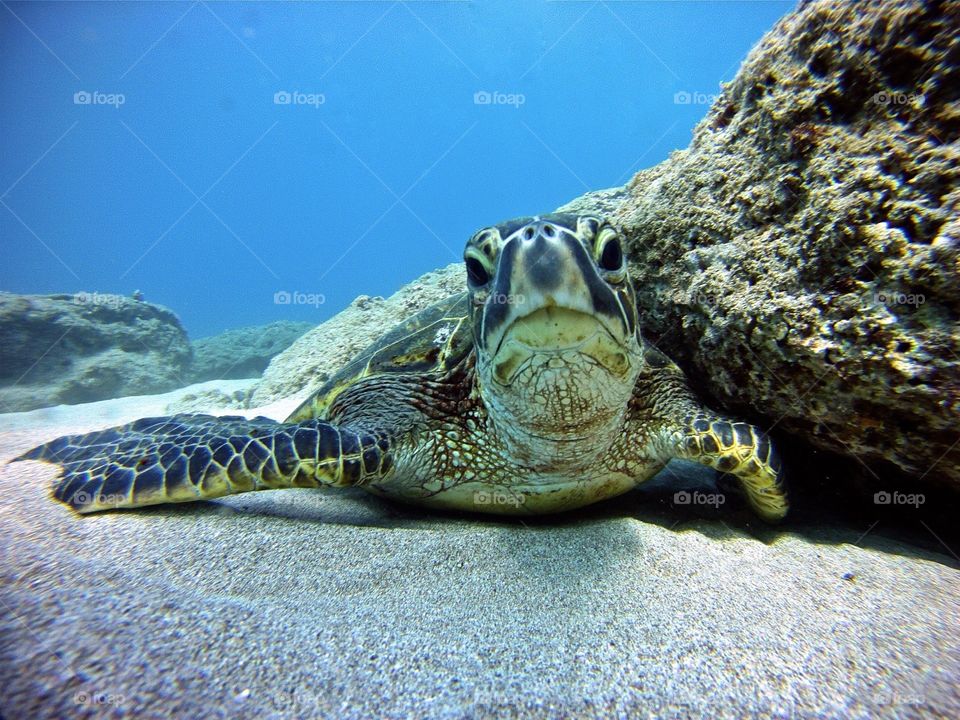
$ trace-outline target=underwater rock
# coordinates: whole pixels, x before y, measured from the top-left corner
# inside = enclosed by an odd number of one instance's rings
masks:
[[[171,415],[181,413],[210,413],[216,411],[248,407],[249,399],[257,380],[252,378],[242,379],[205,381],[201,384],[188,386],[180,396],[165,405],[163,409],[163,414]]]
[[[301,337],[286,350],[271,361],[250,400],[251,406],[265,405],[295,395],[300,398],[306,398],[357,354],[402,320],[438,301],[466,288],[465,272],[461,263],[454,263],[444,268],[430,272],[408,284],[386,299],[361,295],[347,308]]]
[[[589,192],[572,200],[563,206],[562,210],[566,212],[584,214],[593,214],[607,217],[612,216],[632,195],[627,187],[616,187],[607,189]]]
[[[315,326],[308,322],[278,321],[266,325],[235,328],[216,335],[192,341],[193,359],[190,371],[190,382],[202,382],[214,379],[240,379],[260,376],[272,358],[287,348],[299,337]]]
[[[41,295],[18,295],[0,292],[0,412],[22,411],[59,404],[74,404],[125,396],[164,392],[186,384],[183,379],[191,358],[191,350],[184,330],[175,314],[166,308],[129,297],[82,292],[75,294]]]
[[[809,2],[783,18],[753,50],[695,131],[691,146],[656,167],[638,173],[626,187],[629,197],[611,214],[626,232],[642,322],[649,338],[681,364],[703,390],[728,410],[774,425],[780,433],[870,465],[868,476],[886,471],[960,488],[960,173],[960,3],[889,2],[861,3]],[[571,204],[578,209],[608,209],[589,194]]]

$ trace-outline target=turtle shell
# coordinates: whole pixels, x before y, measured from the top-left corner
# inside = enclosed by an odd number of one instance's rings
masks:
[[[343,390],[364,378],[380,374],[399,373],[442,373],[460,362],[473,348],[473,342],[467,293],[462,291],[432,305],[399,324],[355,357],[303,403],[287,418],[287,422],[299,422],[314,418],[325,419],[328,408]]]

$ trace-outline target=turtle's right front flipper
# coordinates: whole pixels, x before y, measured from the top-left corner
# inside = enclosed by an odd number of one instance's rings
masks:
[[[54,496],[81,513],[166,503],[195,501],[255,490],[326,485],[361,485],[383,476],[393,466],[387,433],[348,430],[315,419],[297,423],[279,423],[265,418],[219,417],[189,414],[138,420],[130,424],[98,432],[62,437],[28,451],[15,460],[35,459],[59,464],[63,470],[53,489]]]

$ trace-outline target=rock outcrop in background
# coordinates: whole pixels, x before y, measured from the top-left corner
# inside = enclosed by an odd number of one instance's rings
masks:
[[[612,214],[626,232],[643,323],[653,342],[676,359],[708,394],[729,410],[763,420],[783,434],[856,459],[873,474],[890,470],[960,488],[960,146],[960,4],[954,2],[810,2],[783,18],[753,51],[696,130],[690,148],[639,174],[625,187],[629,195]],[[595,202],[592,194],[576,202],[582,208]]]
[[[192,357],[186,334],[177,316],[166,308],[129,297],[82,292],[77,294],[47,295],[16,295],[0,292],[0,412],[20,411],[60,404],[74,404],[130,395],[162,393],[182,386]]]
[[[228,330],[219,334],[191,341],[193,359],[189,373],[189,382],[196,383],[217,379],[237,379],[259,377],[274,356],[286,349],[298,338],[315,326],[308,322],[278,321],[266,325],[245,327]]]

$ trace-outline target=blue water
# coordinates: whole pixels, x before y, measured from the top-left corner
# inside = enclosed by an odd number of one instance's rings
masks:
[[[5,3],[0,6],[0,234],[0,290],[22,293],[142,291],[146,299],[175,309],[192,337],[279,319],[323,321],[361,294],[386,295],[424,272],[459,259],[464,239],[477,228],[511,216],[548,211],[585,191],[614,186],[686,145],[721,81],[730,80],[753,44],[793,5],[787,2],[504,2],[124,3]],[[275,295],[284,292],[312,294],[316,304],[276,304]]]

